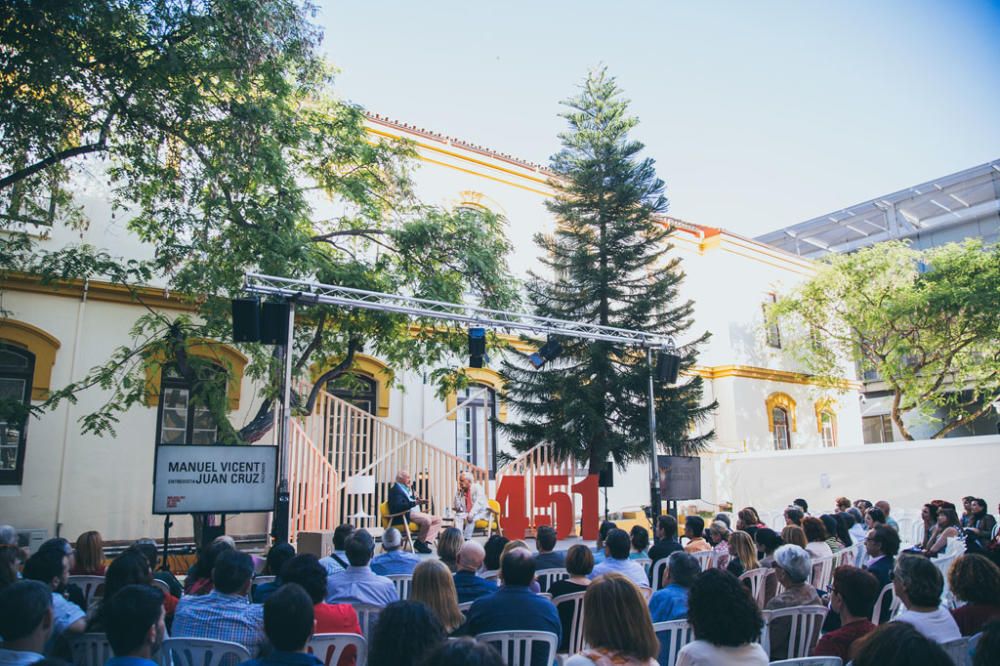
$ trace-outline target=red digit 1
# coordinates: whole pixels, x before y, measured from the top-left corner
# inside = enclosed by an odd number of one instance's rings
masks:
[[[553,506],[554,521],[558,539],[565,539],[571,534],[574,522],[572,497],[566,492],[552,492],[551,486],[568,486],[568,477],[564,475],[540,475],[535,477],[535,509],[543,509]],[[542,514],[535,514],[534,519],[536,527],[552,523],[552,517]]]
[[[585,540],[596,540],[599,532],[599,508],[598,504],[599,490],[599,475],[591,474],[573,486],[571,491],[582,496],[581,519],[581,537]]]
[[[519,540],[524,538],[529,524],[526,508],[525,493],[525,480],[523,476],[505,475],[501,480],[497,490],[496,500],[501,506],[501,521],[504,536],[512,540]]]

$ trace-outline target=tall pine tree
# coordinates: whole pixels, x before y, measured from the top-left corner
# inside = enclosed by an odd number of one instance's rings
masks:
[[[541,261],[549,271],[529,274],[528,297],[537,315],[645,331],[674,338],[679,343],[692,324],[692,302],[678,303],[678,287],[684,276],[677,257],[670,257],[669,229],[662,220],[668,203],[651,159],[638,156],[644,146],[627,135],[639,121],[628,114],[628,103],[614,79],[603,68],[590,73],[579,96],[564,102],[569,129],[559,135],[563,147],[552,159],[556,197],[547,205],[558,221],[553,234],[538,234],[535,239],[544,251]],[[620,344],[560,338],[561,356],[536,370],[523,355],[511,353],[503,364],[508,400],[520,418],[505,427],[516,450],[524,451],[541,442],[551,443],[558,454],[587,463],[592,474],[610,457],[620,468],[633,461],[648,460],[648,368],[643,351]],[[715,432],[691,438],[692,427],[709,416],[717,404],[702,405],[702,378],[683,374],[678,387],[656,386],[657,441],[662,451],[687,455],[698,452]],[[680,346],[682,371],[694,366],[697,346],[709,338],[708,332]]]

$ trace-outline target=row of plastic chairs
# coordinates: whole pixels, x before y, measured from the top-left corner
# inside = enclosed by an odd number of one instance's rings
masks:
[[[73,584],[79,587],[83,593],[88,609],[100,600],[105,582],[105,576],[85,575],[70,575],[67,580],[67,584]],[[151,583],[165,594],[169,594],[170,590],[168,585],[164,582],[155,578]]]

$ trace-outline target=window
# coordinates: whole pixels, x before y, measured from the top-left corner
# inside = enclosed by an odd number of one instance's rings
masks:
[[[828,411],[821,411],[819,419],[820,431],[824,447],[830,448],[837,446],[836,423],[834,414]]]
[[[354,410],[340,409],[330,409],[329,414],[329,426],[327,430],[327,460],[344,474],[352,474],[367,463],[372,452],[369,443],[372,437],[370,419],[361,418]],[[376,379],[357,373],[346,373],[327,383],[327,391],[335,397],[345,401],[367,414],[376,415],[379,388]]]
[[[766,301],[762,305],[764,316],[766,339],[767,346],[780,349],[781,347],[781,340],[780,329],[777,322],[772,323],[768,323],[768,316],[770,307],[774,305],[777,301],[777,297],[775,293],[769,293]]]
[[[472,384],[458,394],[458,404],[465,404],[458,411],[456,445],[456,455],[474,465],[486,467],[492,479],[497,467],[496,434],[496,390],[482,384]]]
[[[35,362],[35,356],[28,350],[12,345],[0,343],[0,485],[20,485],[23,475],[23,467],[25,451],[28,410],[30,403]]]
[[[217,442],[217,425],[208,408],[192,399],[190,386],[180,374],[175,366],[167,365],[162,368],[158,416],[158,433],[157,444],[170,445],[211,445]],[[223,373],[224,369],[218,368],[218,372]]]
[[[377,385],[374,379],[356,373],[346,373],[327,383],[327,391],[334,396],[352,404],[367,413],[375,415],[376,411]]]
[[[790,433],[788,412],[784,408],[778,407],[772,408],[773,432],[773,441],[775,450],[787,450],[791,448],[790,443]]]
[[[863,439],[866,444],[873,444],[890,442],[894,441],[891,417],[887,414],[882,415],[868,416],[863,417]]]

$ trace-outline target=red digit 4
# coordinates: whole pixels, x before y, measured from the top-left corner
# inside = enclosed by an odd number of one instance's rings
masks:
[[[496,500],[500,505],[501,511],[503,534],[507,539],[516,540],[524,539],[529,523],[529,518],[527,514],[525,496],[525,480],[523,476],[504,475],[497,489]]]

